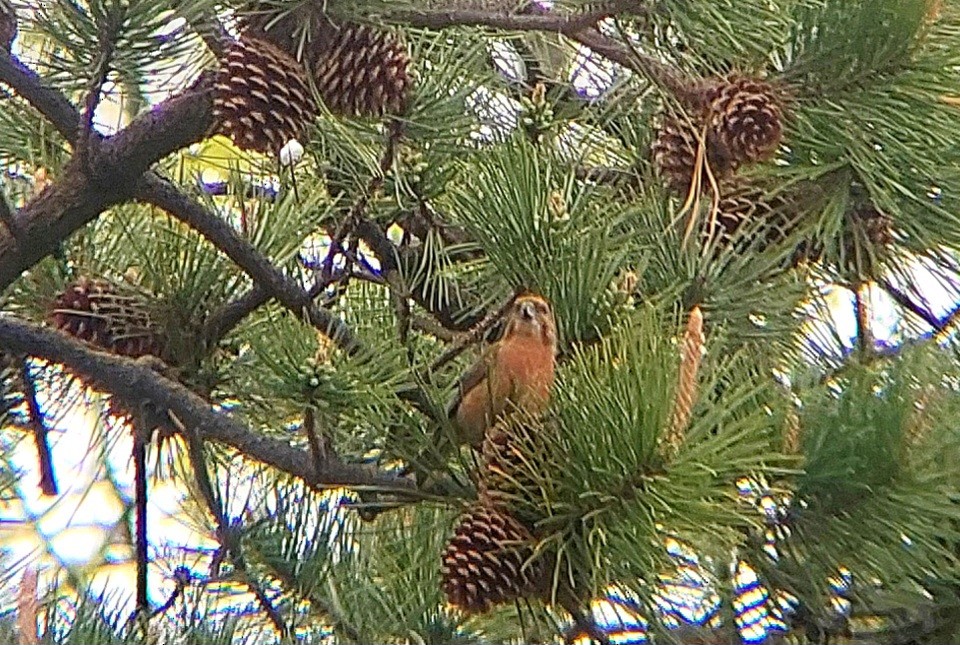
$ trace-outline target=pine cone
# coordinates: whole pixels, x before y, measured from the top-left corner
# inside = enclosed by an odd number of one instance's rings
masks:
[[[289,54],[269,42],[244,35],[229,48],[221,61],[214,87],[214,114],[218,132],[230,137],[240,148],[276,155],[289,140],[302,138],[316,114],[316,106],[309,88],[304,68]]]
[[[783,137],[782,108],[773,85],[758,80],[744,77],[736,77],[728,81],[717,83],[706,91],[705,102],[707,106],[710,129],[718,147],[737,165],[769,159],[778,149]]]
[[[406,47],[393,33],[368,26],[348,23],[337,25],[326,21],[310,44],[307,55],[309,67],[321,98],[330,111],[339,115],[373,117],[402,113],[406,107],[411,81],[408,71],[409,57]]]
[[[806,207],[800,195],[782,192],[771,195],[761,186],[746,182],[728,182],[721,186],[721,196],[712,231],[709,222],[705,222],[703,235],[707,242],[716,241],[720,247],[732,247],[740,252],[747,252],[751,249],[763,250],[783,243],[794,234],[801,222]],[[820,252],[810,241],[800,241],[789,262],[790,266],[797,266],[802,262],[816,260]]]
[[[671,190],[683,197],[689,192],[695,173],[700,172],[700,185],[702,190],[709,190],[710,184],[704,168],[697,168],[697,159],[702,125],[699,119],[665,114],[652,148],[653,161],[660,176]],[[704,159],[709,164],[711,173],[718,181],[733,174],[740,165],[726,155],[720,147],[716,146],[711,134],[708,131]]]
[[[515,418],[500,423],[487,431],[482,444],[478,486],[478,496],[482,503],[502,509],[508,509],[513,516],[530,526],[542,516],[538,505],[540,485],[535,474],[549,468],[541,459],[548,453],[547,440],[551,435],[550,428],[531,419]]]
[[[69,285],[57,298],[50,314],[51,323],[61,330],[81,340],[123,356],[136,357],[147,355],[161,355],[162,343],[159,335],[137,294],[123,295],[109,281],[92,279],[83,277]]]
[[[13,42],[17,35],[18,29],[16,14],[11,4],[6,0],[0,0],[0,49],[9,52]]]
[[[22,398],[17,385],[19,378],[17,361],[9,354],[0,351],[0,422],[2,422],[2,416],[11,409],[19,405]]]
[[[470,612],[485,612],[495,605],[511,601],[535,593],[543,582],[546,572],[542,561],[523,566],[533,555],[532,536],[517,520],[505,513],[484,505],[476,505],[460,518],[442,559],[442,588],[449,602],[460,609]]]
[[[711,237],[715,237],[724,243],[729,243],[749,226],[759,227],[769,225],[763,247],[781,242],[790,233],[783,226],[779,226],[777,208],[784,206],[784,199],[777,199],[775,204],[767,200],[762,189],[748,184],[726,185],[720,200],[716,217],[716,228]]]
[[[260,3],[241,22],[251,35],[271,42],[303,62],[314,82],[322,101],[332,113],[343,116],[379,117],[388,114],[400,114],[405,110],[411,81],[408,71],[409,55],[403,43],[391,32],[355,23],[336,23],[323,13],[322,3],[308,3],[281,13],[266,3]]]
[[[890,245],[894,242],[893,229],[893,219],[880,211],[872,205],[865,208],[856,209],[853,213],[853,221],[862,233],[865,239],[876,247],[885,247]]]
[[[846,269],[864,272],[869,275],[873,273],[872,262],[886,250],[894,242],[892,218],[881,212],[871,204],[855,209],[850,213],[842,239],[844,264]]]

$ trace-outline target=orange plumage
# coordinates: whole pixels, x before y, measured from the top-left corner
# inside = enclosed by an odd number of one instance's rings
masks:
[[[502,337],[483,352],[480,358],[460,379],[456,395],[448,407],[448,413],[455,423],[460,441],[478,447],[482,442],[486,431],[507,409],[516,408],[535,414],[541,412],[548,404],[554,380],[557,345],[556,327],[550,305],[544,298],[534,295],[523,295],[516,298],[507,313]]]

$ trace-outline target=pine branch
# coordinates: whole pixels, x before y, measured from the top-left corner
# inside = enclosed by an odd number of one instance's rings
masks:
[[[164,614],[172,608],[177,599],[181,596],[191,577],[190,571],[185,567],[179,565],[174,572],[174,577],[175,587],[165,602],[163,603],[150,613],[149,618],[152,619],[160,615]]]
[[[217,495],[207,470],[203,444],[197,432],[187,429],[186,436],[189,456],[195,480],[205,506],[214,518],[217,525],[216,534],[220,545],[220,553],[213,558],[214,562],[220,562],[225,555],[230,558],[235,570],[241,573],[247,586],[254,595],[283,640],[287,639],[290,633],[290,629],[259,583],[251,575],[243,554],[240,536],[240,524],[231,521],[224,512],[222,502]]]
[[[891,297],[899,306],[915,315],[924,321],[933,329],[935,333],[940,333],[946,330],[954,320],[960,309],[956,309],[943,319],[939,319],[928,307],[917,302],[907,294],[901,290],[887,279],[882,279],[879,284]]]
[[[88,85],[86,97],[80,123],[80,131],[77,143],[75,155],[82,165],[88,161],[91,146],[99,144],[100,137],[93,139],[93,124],[95,113],[101,99],[103,86],[106,82],[115,48],[116,31],[119,26],[119,16],[115,16],[113,12],[117,8],[111,8],[104,17],[104,21],[100,26],[98,36],[98,56],[91,80]]]
[[[515,297],[511,297],[496,310],[491,311],[473,327],[465,333],[460,335],[456,342],[431,364],[429,371],[435,372],[453,360],[469,347],[479,342],[487,331],[498,321],[503,318],[507,310],[513,302]]]
[[[57,249],[59,244],[79,228],[98,217],[107,208],[133,198],[139,180],[152,164],[169,154],[204,137],[212,124],[212,104],[208,91],[210,76],[203,76],[191,88],[139,117],[117,135],[103,139],[97,150],[92,151],[87,164],[72,159],[61,176],[15,214],[12,221],[22,233],[18,240],[9,234],[0,234],[0,290],[9,285],[23,272]],[[71,121],[72,132],[64,136],[72,142],[75,138],[80,117],[72,105],[68,110],[60,100],[52,98],[51,90],[42,86],[36,76],[27,75],[8,58],[0,54],[0,81],[7,82],[23,96],[41,99],[40,108],[54,109],[54,117]],[[56,123],[58,129],[67,123]]]
[[[869,304],[869,284],[861,283],[856,286],[855,293],[855,308],[857,324],[857,334],[856,341],[861,357],[867,361],[875,356],[875,340],[871,324],[872,316]]]
[[[573,15],[538,14],[475,10],[423,11],[402,11],[384,16],[387,20],[421,28],[440,29],[462,26],[484,27],[514,31],[540,31],[561,34],[589,48],[601,56],[624,67],[639,72],[667,89],[683,94],[687,85],[682,74],[653,57],[642,53],[622,42],[604,35],[596,29],[597,22],[624,12],[628,6],[634,15],[649,9],[636,7],[635,3],[615,2],[607,8]]]
[[[350,353],[354,353],[360,349],[359,341],[345,323],[330,312],[317,306],[308,293],[278,269],[251,244],[238,235],[228,223],[178,189],[170,182],[151,174],[143,178],[135,195],[139,200],[162,209],[196,230],[252,277],[256,283],[265,286],[278,301],[297,316],[305,318],[313,326],[330,337],[338,346]]]
[[[234,300],[223,305],[209,316],[205,322],[202,334],[203,341],[202,345],[209,348],[216,344],[246,318],[259,308],[271,300],[271,293],[266,287],[258,284],[241,296]]]
[[[144,622],[149,615],[148,580],[149,555],[148,550],[149,546],[147,526],[148,489],[146,455],[147,430],[138,415],[134,415],[133,422],[133,457],[135,484],[135,508],[136,514],[135,525],[136,529],[135,538],[136,564],[136,615]]]
[[[311,454],[282,440],[263,436],[222,412],[215,411],[205,401],[185,387],[164,377],[143,362],[93,350],[64,335],[9,316],[0,317],[0,347],[14,353],[31,355],[64,365],[91,384],[116,395],[133,407],[151,406],[172,412],[185,428],[193,428],[203,441],[213,441],[230,446],[247,456],[300,479],[315,489],[344,486],[367,487],[408,498],[416,499],[429,496],[416,490],[413,481],[363,465],[346,464],[332,459],[324,463],[322,471],[316,474]]]
[[[9,234],[15,239],[21,238],[21,234],[14,219],[12,210],[5,196],[0,190],[0,223],[7,228]]]
[[[483,27],[512,31],[540,31],[566,34],[579,32],[595,26],[600,21],[611,16],[616,12],[614,6],[599,10],[569,15],[512,12],[462,9],[440,10],[433,9],[418,11],[403,10],[385,15],[385,19],[415,27],[431,29],[442,29],[460,26]]]
[[[40,77],[17,58],[4,51],[0,51],[0,80],[14,89],[17,93],[48,119],[64,139],[71,142],[75,141],[80,121],[79,112],[62,93],[44,84]]]

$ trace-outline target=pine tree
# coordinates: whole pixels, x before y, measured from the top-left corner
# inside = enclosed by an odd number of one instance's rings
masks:
[[[940,0],[701,0],[490,2],[467,0],[92,0],[0,1],[0,466],[0,485],[12,533],[3,533],[3,642],[492,643],[496,642],[939,643],[960,641],[960,387],[960,355],[954,334],[960,310],[960,5]],[[508,407],[476,447],[460,445],[447,406],[462,373],[505,334],[505,311],[525,291],[551,302],[559,339],[555,383],[544,411]],[[57,510],[83,498],[64,533],[51,533]],[[133,584],[103,585],[105,570],[129,564]],[[92,481],[80,491],[74,453]],[[81,417],[95,426],[87,446],[81,442]]]

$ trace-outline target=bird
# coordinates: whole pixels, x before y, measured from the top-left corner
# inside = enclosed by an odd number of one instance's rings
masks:
[[[459,442],[479,448],[487,431],[506,412],[514,408],[532,414],[538,414],[546,408],[554,382],[558,343],[556,325],[551,305],[543,296],[524,292],[516,297],[505,314],[500,338],[484,350],[479,358],[460,378],[453,396],[447,408],[447,415],[453,422]]]

